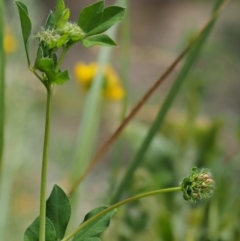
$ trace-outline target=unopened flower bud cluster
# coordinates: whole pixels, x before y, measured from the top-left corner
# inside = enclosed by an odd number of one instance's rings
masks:
[[[198,200],[210,197],[212,194],[214,190],[215,186],[215,184],[211,176],[211,173],[206,169],[199,169],[195,167],[194,167],[188,177],[184,178],[181,184],[182,190],[184,194],[183,196],[185,200],[189,200],[195,202]]]
[[[76,23],[67,22],[62,28],[52,29],[43,29],[37,33],[36,38],[39,39],[39,42],[42,42],[44,46],[48,48],[49,50],[53,49],[57,49],[69,42],[73,42],[81,40],[84,36],[85,34],[81,29]]]

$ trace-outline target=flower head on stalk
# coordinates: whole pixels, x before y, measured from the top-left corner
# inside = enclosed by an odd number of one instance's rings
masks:
[[[181,184],[184,199],[187,200],[191,200],[189,201],[195,202],[201,199],[208,198],[211,196],[215,188],[215,183],[212,178],[210,172],[206,169],[198,169],[197,167],[193,167],[188,177],[184,178]]]

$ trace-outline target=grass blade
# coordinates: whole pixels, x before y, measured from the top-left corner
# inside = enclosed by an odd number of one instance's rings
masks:
[[[77,149],[75,157],[74,165],[73,170],[73,176],[72,180],[74,184],[82,174],[92,157],[92,151],[95,144],[96,139],[97,135],[100,116],[100,107],[101,103],[100,96],[100,92],[102,87],[102,83],[103,71],[104,67],[109,61],[112,50],[112,48],[102,48],[100,51],[98,61],[99,66],[99,70],[93,80],[93,84],[86,99],[82,114],[81,124],[79,129],[77,145]],[[110,37],[114,37],[116,34],[117,26],[113,26],[107,33]],[[121,0],[116,2],[116,4],[120,4]]]
[[[4,138],[4,128],[5,110],[4,112],[5,106],[5,55],[3,43],[4,35],[4,25],[4,5],[3,0],[0,0],[0,186],[1,184],[2,170],[3,162],[3,158]]]

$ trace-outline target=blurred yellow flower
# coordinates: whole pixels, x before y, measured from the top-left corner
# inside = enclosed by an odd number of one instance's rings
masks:
[[[16,51],[17,47],[17,41],[16,39],[9,28],[7,28],[4,35],[3,43],[4,49],[6,54],[10,54]]]
[[[102,89],[102,93],[105,98],[111,100],[120,100],[124,97],[125,93],[120,80],[118,76],[112,67],[108,65],[105,69],[104,72],[104,77]],[[98,70],[99,66],[95,63],[85,64],[80,62],[76,64],[74,70],[77,81],[85,90],[89,89],[96,74]]]

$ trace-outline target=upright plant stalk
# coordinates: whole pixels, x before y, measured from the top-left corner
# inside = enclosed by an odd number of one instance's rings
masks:
[[[47,91],[46,115],[45,120],[45,128],[44,141],[43,150],[42,165],[41,180],[40,201],[40,217],[39,236],[39,241],[45,241],[45,227],[46,207],[46,193],[47,177],[48,157],[50,130],[51,109],[52,95],[53,89],[51,85],[50,85],[46,87]]]
[[[142,162],[144,158],[145,154],[149,147],[155,135],[158,131],[163,122],[167,112],[170,108],[170,107],[179,91],[186,77],[194,63],[195,63],[204,44],[211,31],[215,21],[215,18],[207,27],[192,49],[190,51],[187,59],[177,78],[174,83],[161,108],[160,109],[158,114],[140,148],[133,159],[128,168],[114,195],[111,200],[111,204],[117,202],[120,198],[125,188],[131,181],[134,173],[137,168]],[[217,0],[214,9],[214,12],[218,6],[220,9],[222,4],[223,0]]]
[[[3,0],[0,0],[0,184],[1,186],[1,182],[3,163],[3,158],[4,138],[4,123],[5,115],[4,111],[5,105],[5,55],[3,43],[4,35],[4,5]]]

